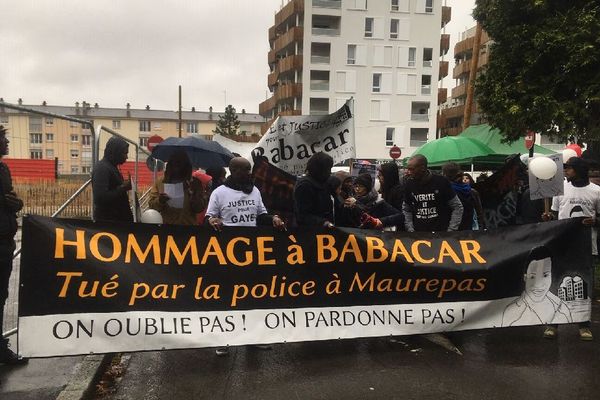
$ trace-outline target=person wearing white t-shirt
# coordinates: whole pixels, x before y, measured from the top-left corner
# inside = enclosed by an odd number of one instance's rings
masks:
[[[253,185],[251,173],[251,165],[247,159],[240,157],[235,157],[229,163],[230,175],[225,182],[211,193],[206,213],[205,221],[216,231],[221,231],[224,226],[243,226],[254,227],[258,225],[270,225],[279,230],[286,230],[286,224],[278,215],[269,215],[263,203],[259,190]],[[222,347],[215,350],[217,355],[224,356],[228,354],[228,347]],[[259,345],[260,348],[271,349],[269,345]]]
[[[544,213],[541,218],[545,221],[555,218],[562,219],[581,217],[586,217],[581,221],[584,225],[592,227],[592,255],[598,257],[597,243],[596,243],[598,220],[597,216],[600,215],[600,186],[594,184],[589,181],[589,167],[586,161],[577,157],[571,157],[564,165],[564,173],[566,180],[564,184],[564,194],[553,198],[551,209],[553,213]],[[579,323],[579,327],[580,339],[588,341],[593,340],[593,336],[590,328],[590,321]],[[557,334],[557,325],[548,325],[544,332],[544,338],[554,339]]]

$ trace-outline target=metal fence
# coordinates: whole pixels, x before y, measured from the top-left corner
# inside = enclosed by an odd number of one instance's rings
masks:
[[[69,185],[53,183],[43,184],[15,184],[16,191],[24,202],[24,208],[19,215],[23,215],[28,213],[56,217],[64,217],[93,218],[91,179],[80,185]],[[132,179],[132,190],[137,192],[138,188],[137,182],[138,172],[137,168],[140,153],[150,156],[150,153],[136,142],[129,139],[108,128],[99,125],[95,127],[92,121],[46,112],[35,110],[12,104],[0,102],[0,107],[13,109],[32,114],[75,122],[88,129],[92,137],[92,170],[98,161],[100,138],[103,133],[121,138],[135,148],[135,167]],[[21,250],[21,233],[20,229],[16,236],[17,248],[13,257],[13,270],[9,284],[9,296],[4,307],[4,320],[2,324],[2,336],[7,337],[17,332],[18,316],[18,301],[20,256]],[[142,207],[147,201],[148,190],[140,197],[140,203]],[[137,221],[137,216],[134,211],[134,221]]]

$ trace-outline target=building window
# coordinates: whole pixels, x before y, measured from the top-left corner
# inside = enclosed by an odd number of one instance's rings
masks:
[[[411,120],[416,121],[429,121],[429,117],[430,103],[428,102],[411,102]]]
[[[421,94],[431,94],[431,75],[422,75],[422,81],[421,90]]]
[[[197,124],[198,123],[192,122],[188,122],[187,125],[187,133],[193,134],[198,133]]]
[[[49,159],[53,159],[54,157],[54,149],[46,149],[45,154],[46,154],[46,158]]]
[[[148,143],[148,137],[140,137],[139,139],[139,143],[141,147],[146,147],[147,149]]]
[[[139,131],[142,132],[150,132],[151,130],[151,121],[145,120],[140,120],[139,123]]]
[[[76,149],[71,149],[70,152],[70,156],[72,159],[76,159],[79,158],[79,151]]]
[[[29,119],[29,131],[33,133],[42,132],[42,119],[43,118],[39,117],[30,116]]]
[[[112,129],[121,129],[121,121],[119,120],[112,120]]]
[[[366,17],[365,20],[365,30],[364,37],[368,38],[372,38],[373,36],[373,31],[374,19],[370,17]]]
[[[405,95],[416,95],[417,79],[417,74],[408,74],[399,72],[397,78],[397,93]]]
[[[8,115],[0,115],[0,124],[7,124],[9,123],[9,119]]]
[[[49,142],[53,142],[54,140],[54,134],[52,133],[46,133],[46,141]]]
[[[350,9],[365,10],[367,10],[368,4],[368,0],[350,0]]]
[[[433,13],[433,0],[425,0],[425,12],[428,13]]]
[[[416,65],[416,48],[412,47],[408,49],[408,66],[411,67],[415,67]]]
[[[398,39],[399,31],[399,20],[397,19],[391,19],[390,22],[390,39]]]
[[[389,147],[389,146],[393,146],[394,142],[395,130],[395,128],[388,128],[390,127],[386,128],[386,134],[385,145]]]
[[[42,159],[42,150],[31,150],[30,153],[30,158],[33,159]]]
[[[79,126],[80,124],[77,122],[73,121],[69,121],[69,126],[75,128]]]
[[[381,88],[382,74],[380,73],[373,73],[372,78],[372,92],[375,93],[379,93],[381,92]]]
[[[396,12],[403,12],[405,13],[410,11],[410,0],[391,0],[391,11]]]
[[[423,66],[426,67],[432,67],[433,63],[433,49],[431,48],[424,48],[423,51]]]
[[[82,135],[82,145],[85,146],[91,146],[91,135]]]
[[[77,166],[71,166],[71,172],[72,174],[76,174],[79,173],[79,167]]]
[[[347,50],[347,64],[352,65],[354,65],[356,62],[356,57],[357,45],[353,44],[349,44]]]
[[[42,142],[42,134],[40,133],[32,133],[34,134],[30,134],[30,143],[33,144],[41,144]]]
[[[82,166],[82,173],[87,174],[91,173],[91,166]]]
[[[52,117],[46,117],[45,120],[46,125],[49,125],[50,126],[54,124],[54,118]]]
[[[71,142],[74,143],[78,143],[79,141],[79,135],[73,134],[71,134],[70,137]]]
[[[428,129],[426,128],[411,128],[410,133],[410,146],[413,147],[419,147],[426,143],[427,143],[428,137]]]

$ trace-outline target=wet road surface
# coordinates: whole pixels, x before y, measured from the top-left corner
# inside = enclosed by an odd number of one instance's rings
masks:
[[[277,344],[269,352],[250,346],[232,348],[228,357],[216,357],[213,349],[202,349],[124,354],[125,373],[116,384],[116,391],[104,399],[280,399],[284,400],[307,399],[479,399],[600,399],[600,303],[594,302],[592,331],[597,335],[594,342],[580,342],[576,325],[560,327],[558,340],[542,339],[542,327],[509,328],[450,333],[448,337],[463,352],[462,356],[420,337],[399,338],[399,342],[393,343],[387,338]]]

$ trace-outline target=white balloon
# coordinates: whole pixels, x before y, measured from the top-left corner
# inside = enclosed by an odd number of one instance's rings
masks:
[[[529,161],[529,168],[533,175],[540,179],[544,180],[548,180],[552,178],[556,175],[557,170],[557,166],[555,162],[551,159],[547,157],[535,157]]]
[[[163,223],[163,219],[161,214],[156,210],[152,209],[147,209],[142,213],[141,218],[141,222],[146,223],[157,224],[161,224]]]
[[[563,158],[563,162],[565,162],[566,163],[569,159],[573,157],[577,157],[577,155],[576,151],[570,148],[566,148],[562,150]]]

